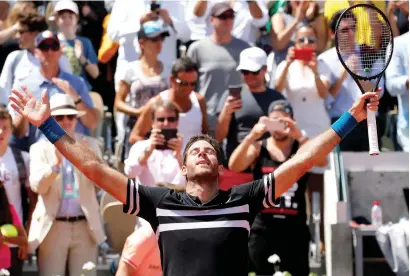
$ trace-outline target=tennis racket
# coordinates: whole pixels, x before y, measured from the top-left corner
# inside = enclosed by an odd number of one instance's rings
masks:
[[[335,43],[336,51],[341,62],[345,69],[358,85],[362,93],[369,91],[369,87],[372,87],[372,91],[376,91],[379,83],[391,59],[393,51],[393,33],[389,21],[382,11],[372,5],[366,4],[356,4],[345,10],[341,15],[337,23],[335,33]],[[367,120],[369,144],[369,155],[377,155],[381,152],[379,150],[376,119],[376,112],[367,109]]]

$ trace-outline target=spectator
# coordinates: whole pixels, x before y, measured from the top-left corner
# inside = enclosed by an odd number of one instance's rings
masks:
[[[88,89],[83,79],[74,75],[69,74],[59,69],[59,60],[62,54],[60,43],[57,36],[49,31],[45,31],[37,35],[35,42],[36,49],[34,51],[35,56],[40,60],[40,69],[35,71],[30,75],[22,79],[15,85],[14,89],[21,89],[22,84],[30,90],[37,99],[40,99],[42,90],[46,90],[49,96],[59,93],[67,94],[73,99],[78,109],[82,111],[86,111],[86,115],[82,116],[76,126],[76,131],[81,134],[90,135],[90,129],[94,129],[97,124],[97,115],[96,111],[93,107],[93,103],[88,93]],[[36,127],[32,126],[18,114],[14,114],[13,123],[15,130],[15,135],[12,139],[12,144],[23,150],[28,151],[31,144],[35,142],[41,137],[40,133],[36,131]]]
[[[142,111],[145,104],[154,96],[168,88],[168,77],[170,69],[159,60],[158,57],[162,50],[163,42],[170,33],[164,28],[161,22],[155,21],[149,21],[144,23],[138,33],[138,41],[141,54],[139,60],[128,63],[127,68],[120,80],[119,89],[116,94],[115,105],[115,109],[127,115],[125,125],[126,125],[122,156],[122,162],[126,159],[131,146],[128,141],[131,131]]]
[[[398,100],[398,108],[397,131],[397,139],[400,146],[405,152],[409,152],[409,75],[409,40],[410,36],[408,32],[396,38],[394,42],[395,47],[391,61],[386,71],[386,86],[388,90],[393,96],[397,96]]]
[[[19,45],[20,49],[9,54],[3,67],[0,78],[1,103],[7,104],[11,89],[15,87],[15,83],[22,79],[27,77],[40,67],[40,61],[34,56],[35,42],[35,37],[41,32],[47,30],[47,24],[44,17],[37,13],[27,13],[22,15],[18,19],[18,28],[16,36],[19,40]],[[71,69],[67,59],[63,55],[59,61],[59,66],[62,71],[69,73],[71,73]]]
[[[261,116],[266,116],[270,103],[276,100],[285,98],[281,94],[276,91],[266,87],[265,78],[267,57],[265,52],[261,49],[256,47],[252,47],[242,51],[240,55],[240,61],[237,70],[241,72],[244,83],[241,87],[240,98],[234,95],[230,95],[229,89],[223,94],[219,103],[217,111],[218,119],[216,126],[216,139],[221,143],[226,137],[226,143],[224,143],[225,162],[223,163],[226,168],[228,167],[227,162],[233,151],[246,136],[257,122]],[[224,174],[220,180],[220,185],[221,189],[227,189],[234,185],[247,182],[253,178],[249,169],[245,168],[243,173],[237,173],[231,172],[227,169],[224,170]]]
[[[83,264],[90,261],[96,263],[98,254],[97,245],[104,241],[105,237],[100,218],[95,186],[87,177],[75,169],[73,165],[48,141],[43,140],[34,144],[30,149],[31,164],[30,168],[31,174],[30,179],[31,189],[38,194],[40,198],[35,209],[29,233],[29,243],[32,253],[38,248],[38,266],[40,275],[64,275],[67,263],[70,275],[74,276],[81,275]],[[69,95],[61,94],[54,94],[50,100],[51,117],[52,115],[71,137],[86,144],[96,155],[101,157],[101,152],[97,142],[94,138],[82,136],[75,131],[78,117],[84,115],[84,111],[77,110],[73,100]],[[88,275],[96,275],[95,269]],[[60,251],[56,255],[56,248]]]
[[[408,32],[409,30],[409,2],[407,1],[395,0],[389,0],[387,5],[387,9],[386,14],[388,17],[390,24],[392,28],[393,34],[396,37],[403,34]]]
[[[190,36],[190,31],[184,17],[184,9],[182,1],[156,1],[142,0],[138,1],[132,0],[117,0],[114,4],[107,30],[107,34],[114,42],[118,41],[120,45],[119,47],[116,71],[114,76],[115,90],[117,93],[119,89],[119,83],[124,72],[128,68],[127,63],[138,60],[140,53],[139,45],[135,43],[136,35],[142,24],[148,21],[152,21],[159,20],[163,22],[170,34],[169,38],[163,42],[163,50],[159,56],[159,60],[167,67],[170,68],[177,57],[177,39],[184,41],[188,41]],[[117,139],[122,140],[125,132],[124,123],[124,114],[118,111],[116,114],[117,135]],[[151,12],[151,4],[155,4],[152,7],[156,9]]]
[[[222,95],[230,84],[237,85],[241,82],[240,76],[235,70],[238,64],[240,52],[249,47],[248,43],[232,36],[233,21],[235,17],[234,11],[228,3],[218,3],[212,6],[210,20],[214,29],[210,37],[206,39],[198,41],[192,44],[188,50],[187,55],[199,66],[199,81],[197,88],[201,95],[205,97],[210,124],[212,131],[215,125],[218,103]]]
[[[317,52],[321,52],[325,49],[327,38],[327,33],[324,23],[324,19],[319,13],[319,6],[313,1],[301,0],[303,1],[287,1],[286,8],[282,11],[276,13],[272,16],[271,21],[272,30],[270,32],[272,45],[274,52],[274,60],[275,64],[272,70],[272,76],[276,75],[274,68],[286,59],[288,49],[295,45],[295,31],[304,24],[310,23],[313,27],[318,38],[317,48]],[[274,83],[275,78],[271,78]]]
[[[27,258],[27,249],[28,245],[26,232],[22,223],[13,205],[9,203],[8,197],[5,189],[3,179],[0,183],[0,226],[11,224],[17,229],[18,235],[17,237],[10,237],[4,236],[0,231],[0,269],[7,269],[11,275],[15,276],[14,275],[18,276],[22,275],[23,260]]]
[[[90,40],[85,37],[77,36],[76,34],[78,27],[79,13],[77,4],[70,0],[61,0],[55,4],[56,21],[59,32],[58,35],[60,42],[63,46],[62,49],[64,54],[69,61],[73,74],[80,76],[86,81],[89,90],[92,88],[88,80],[88,77],[95,79],[99,76],[99,71],[97,63],[98,61],[96,53]]]
[[[124,172],[130,178],[136,178],[136,182],[141,183],[147,186],[154,186],[159,182],[166,182],[178,186],[184,186],[187,180],[181,175],[182,157],[182,137],[179,133],[171,139],[167,140],[162,131],[170,129],[178,130],[179,122],[179,112],[176,106],[169,102],[160,102],[151,106],[152,125],[152,129],[149,140],[139,141],[132,146],[129,157],[125,162]]]
[[[141,218],[137,217],[137,223],[135,231],[127,238],[122,252],[121,257],[116,274],[118,276],[143,276],[147,275],[154,276],[161,276],[162,272],[159,247],[157,237],[152,228],[149,222]]]
[[[351,105],[355,100],[361,96],[361,90],[351,76],[347,72],[341,64],[334,47],[321,54],[318,58],[319,64],[324,62],[330,72],[329,83],[329,92],[325,101],[328,108],[328,113],[331,119],[332,123],[338,119]],[[341,45],[340,53],[348,56],[347,62],[352,64],[351,67],[364,68],[359,57],[364,47],[369,47],[364,44],[359,45],[355,38],[355,32],[357,25],[356,16],[352,15],[346,15],[340,23],[339,28],[347,30],[338,34],[348,43]],[[366,121],[362,121],[340,144],[341,151],[369,151],[367,125]],[[370,81],[360,81],[364,91],[370,91],[374,86],[374,80]],[[380,80],[379,87],[384,87],[384,77]],[[339,18],[332,18],[337,22]],[[380,98],[383,94],[383,89],[380,94]],[[379,145],[382,143],[379,140]]]
[[[325,107],[325,102],[328,92],[329,70],[325,63],[318,64],[316,53],[318,39],[313,28],[308,25],[304,25],[295,30],[295,46],[288,49],[286,60],[281,62],[276,71],[276,90],[285,94],[295,111],[295,119],[298,123],[299,127],[305,131],[309,137],[313,137],[319,134],[325,130],[330,126],[330,120]],[[310,60],[295,59],[295,52],[302,49],[314,49]],[[299,81],[295,82],[294,79],[297,75]]]
[[[4,219],[13,224],[19,229],[19,238],[16,240],[11,239],[9,246],[11,254],[11,261],[12,267],[11,271],[12,275],[21,275],[23,265],[23,261],[27,256],[26,234],[24,230],[24,225],[31,219],[31,215],[35,205],[35,195],[30,191],[28,178],[29,174],[28,168],[30,163],[28,154],[22,152],[17,149],[12,148],[8,145],[12,132],[11,116],[3,105],[0,109],[0,187],[0,204],[2,208],[0,214],[5,214]],[[13,206],[12,210],[5,207],[10,205]],[[10,216],[7,216],[7,212],[14,213]],[[7,222],[0,222],[0,227]],[[0,215],[0,220],[3,219],[3,215]],[[0,248],[0,257],[3,251]]]
[[[208,133],[208,123],[206,111],[206,105],[204,97],[198,93],[193,91],[198,78],[198,71],[196,64],[190,58],[184,57],[177,60],[172,67],[170,79],[170,89],[164,91],[155,97],[151,99],[145,107],[141,116],[135,125],[132,133],[130,137],[130,142],[133,143],[138,140],[143,139],[151,127],[152,123],[151,109],[152,105],[162,102],[170,101],[178,108],[179,116],[178,130],[181,134],[183,138],[183,144],[182,149],[184,149],[186,144],[190,138],[196,135]]]
[[[269,19],[265,1],[261,0],[253,1],[241,1],[201,0],[190,0],[188,6],[187,20],[191,29],[192,39],[204,39],[212,33],[212,29],[213,27],[209,21],[209,17],[211,12],[212,6],[221,2],[227,2],[235,13],[235,17],[232,31],[232,35],[237,38],[248,42],[253,45],[254,45],[259,34],[259,30],[266,24]]]
[[[276,254],[281,258],[281,271],[287,271],[293,275],[309,275],[309,249],[310,235],[307,224],[305,193],[307,184],[308,175],[304,174],[297,182],[277,199],[275,207],[263,210],[256,217],[251,229],[249,244],[249,250],[251,265],[251,270],[260,275],[272,275],[275,271],[273,265],[267,262],[269,256]],[[269,107],[269,119],[278,120],[287,127],[282,130],[270,131],[270,136],[263,140],[263,135],[269,130],[267,125],[260,120],[233,153],[229,161],[229,168],[234,171],[241,171],[249,166],[253,168],[254,179],[259,179],[272,172],[283,163],[292,157],[308,139],[297,126],[293,118],[293,109],[287,101],[281,100],[271,103]],[[322,163],[326,164],[325,159]]]

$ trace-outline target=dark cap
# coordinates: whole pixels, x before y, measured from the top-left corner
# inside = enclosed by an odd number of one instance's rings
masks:
[[[222,3],[217,3],[212,6],[211,11],[211,16],[215,16],[216,17],[221,15],[225,12],[231,10],[233,13],[233,10],[229,3],[225,2],[220,2]]]
[[[57,34],[52,32],[48,30],[47,30],[38,34],[35,39],[35,46],[37,49],[39,45],[43,42],[47,40],[53,40],[59,43],[59,40]]]
[[[160,21],[148,21],[143,24],[137,34],[138,38],[139,39],[148,38],[152,38],[157,37],[161,35],[165,37],[165,36],[169,36],[169,32],[165,29],[164,24]]]
[[[288,114],[293,118],[293,109],[290,103],[286,100],[275,100],[277,101],[273,101],[269,106],[268,110],[268,114],[269,114],[273,111],[280,111],[284,112]]]

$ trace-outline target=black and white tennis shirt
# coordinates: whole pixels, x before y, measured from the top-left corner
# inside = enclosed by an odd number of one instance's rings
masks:
[[[219,191],[215,198],[202,205],[198,198],[191,196],[184,192],[176,192],[166,188],[141,186],[132,180],[128,180],[127,195],[127,203],[123,208],[124,212],[137,215],[149,221],[159,236],[159,243],[164,276],[214,276],[218,275],[225,276],[230,275],[235,276],[248,275],[248,238],[251,225],[257,213],[263,209],[273,207],[275,202],[274,198],[275,192],[273,174],[267,174],[263,179],[234,187],[228,191]]]

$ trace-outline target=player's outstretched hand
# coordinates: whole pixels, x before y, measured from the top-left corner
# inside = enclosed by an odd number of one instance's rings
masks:
[[[46,90],[42,91],[41,97],[42,101],[40,102],[35,99],[30,91],[25,86],[21,86],[23,92],[13,90],[9,98],[12,103],[11,104],[12,108],[15,110],[32,124],[38,127],[46,120],[50,117],[50,106]]]
[[[375,92],[367,92],[357,99],[352,106],[349,111],[351,115],[355,118],[357,122],[361,122],[363,120],[367,118],[367,109],[368,109],[375,112],[378,110],[379,102],[379,93],[377,93],[381,91],[381,87]]]

